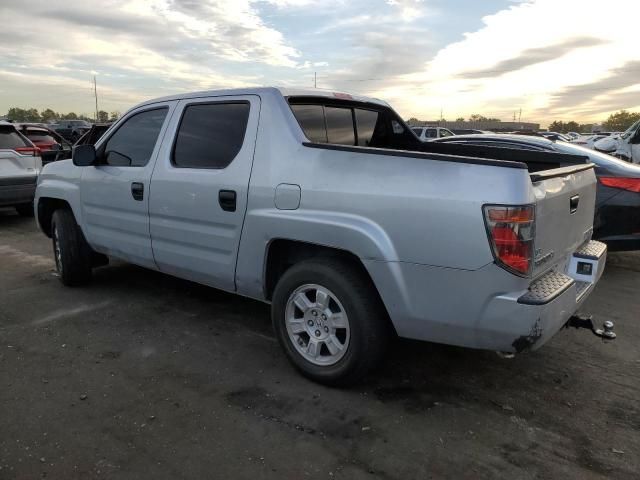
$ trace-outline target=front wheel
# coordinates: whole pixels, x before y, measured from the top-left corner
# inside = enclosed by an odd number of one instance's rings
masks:
[[[92,252],[71,211],[67,209],[60,209],[55,211],[52,217],[51,230],[54,255],[57,272],[62,283],[67,286],[78,286],[86,284],[90,281],[92,272]]]
[[[302,261],[286,271],[277,284],[272,301],[272,320],[277,337],[289,359],[305,376],[321,383],[333,385],[348,385],[356,382],[377,365],[382,358],[390,334],[390,330],[384,307],[370,281],[357,266],[332,258]]]

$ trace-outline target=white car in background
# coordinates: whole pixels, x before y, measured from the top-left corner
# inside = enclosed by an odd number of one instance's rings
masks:
[[[427,126],[425,127],[411,127],[411,129],[421,141],[425,142],[434,140],[438,138],[442,138],[456,135],[452,131],[443,127],[439,127]]]
[[[613,154],[617,149],[618,145],[619,135],[614,135],[610,136],[601,137],[593,142],[593,149],[606,153]]]
[[[0,207],[14,207],[21,216],[34,216],[33,201],[39,172],[42,167],[40,151],[34,144],[18,131],[13,124],[6,122],[0,122]]]
[[[640,163],[640,120],[631,125],[625,132],[610,137],[606,137],[597,141],[594,145],[595,149],[612,155],[619,158],[636,164]]]
[[[584,134],[571,141],[571,143],[587,148],[593,149],[596,142],[600,140],[608,137],[608,135],[598,134]]]

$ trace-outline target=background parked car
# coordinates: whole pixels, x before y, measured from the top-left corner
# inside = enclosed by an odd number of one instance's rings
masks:
[[[595,142],[594,148],[598,150],[610,153],[618,158],[637,164],[640,164],[640,121],[639,120],[625,131],[619,134],[601,139]]]
[[[462,135],[481,134],[490,134],[494,132],[475,129],[450,129],[450,131],[456,135]]]
[[[74,144],[75,145],[91,144],[92,145],[96,143],[107,130],[111,125],[111,123],[100,123],[98,124],[93,124],[90,129],[79,138]]]
[[[571,141],[571,137],[565,135],[557,132],[540,132],[540,136],[541,136],[550,140],[559,140],[567,142]]]
[[[551,141],[542,137],[513,135],[474,135],[472,136],[459,136],[437,140],[437,142],[452,142],[493,147],[522,149],[581,155],[588,157],[590,162],[596,164],[595,171],[598,181],[595,218],[594,223],[594,238],[606,242],[611,250],[640,250],[640,167],[618,159],[604,153],[578,146],[572,143]]]
[[[40,149],[41,153],[42,164],[44,165],[53,161],[71,157],[71,144],[56,132],[46,127],[40,126],[43,124],[27,123],[15,124],[18,131],[29,139],[34,145]]]
[[[443,138],[456,135],[452,131],[446,128],[442,127],[411,127],[412,130],[421,141],[431,141],[438,138]]]
[[[27,138],[19,132],[13,124],[5,122],[0,122],[0,207],[13,206],[21,216],[33,216],[33,202],[37,179],[42,165],[40,156],[40,150]]]
[[[607,135],[593,134],[585,134],[571,141],[573,144],[588,148],[593,150],[595,143],[602,139],[607,138]]]
[[[73,143],[76,141],[85,133],[91,128],[91,124],[84,120],[62,120],[55,124],[51,127],[59,134],[66,139]]]

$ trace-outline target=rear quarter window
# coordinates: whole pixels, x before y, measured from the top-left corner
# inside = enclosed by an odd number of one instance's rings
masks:
[[[0,128],[0,149],[12,149],[22,147],[29,146],[23,139],[18,132],[13,129],[7,128]]]
[[[329,107],[325,107],[325,116],[328,142],[333,144],[348,145],[355,145],[355,136],[352,109],[348,108]]]
[[[291,108],[306,137],[312,142],[319,143],[327,143],[327,134],[324,116],[324,107],[321,105],[291,105]]]

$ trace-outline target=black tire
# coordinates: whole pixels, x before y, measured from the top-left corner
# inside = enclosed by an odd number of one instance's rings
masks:
[[[92,251],[87,243],[81,230],[75,220],[73,213],[67,209],[58,209],[53,213],[51,229],[54,257],[60,281],[67,286],[77,286],[86,285],[91,280],[92,268]]]
[[[303,375],[317,382],[334,386],[346,386],[359,382],[365,375],[376,367],[383,357],[392,332],[385,308],[370,280],[358,266],[348,262],[329,257],[302,261],[289,268],[278,281],[273,295],[271,308],[273,325],[277,337],[288,358]],[[344,354],[337,362],[331,365],[317,365],[303,357],[294,345],[286,326],[286,311],[289,298],[300,287],[309,284],[319,285],[331,291],[339,300],[347,314],[350,333],[350,338]]]
[[[18,214],[23,217],[33,217],[34,215],[34,208],[33,203],[25,203],[27,204],[23,204],[15,205],[14,207]]]

